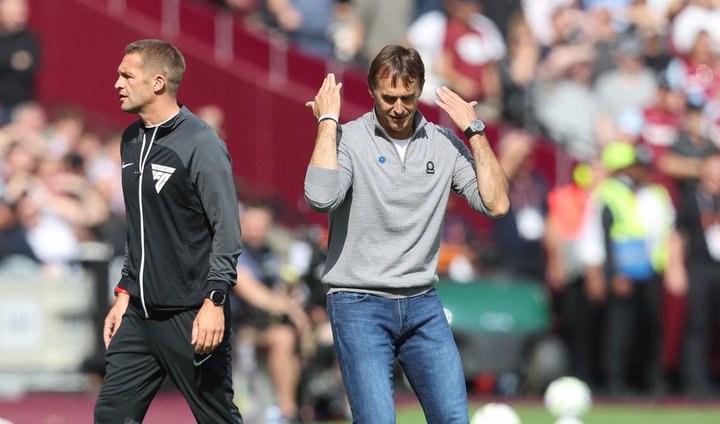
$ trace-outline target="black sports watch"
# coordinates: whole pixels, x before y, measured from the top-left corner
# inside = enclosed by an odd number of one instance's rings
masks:
[[[464,134],[467,139],[469,139],[476,134],[483,134],[485,129],[485,125],[482,121],[478,119],[474,119],[466,129],[464,130]]]
[[[227,297],[227,295],[221,290],[211,290],[206,296],[206,298],[210,299],[216,306],[220,306],[225,304]]]

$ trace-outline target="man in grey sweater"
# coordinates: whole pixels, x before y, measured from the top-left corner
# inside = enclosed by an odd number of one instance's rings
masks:
[[[416,110],[424,82],[424,67],[417,51],[399,46],[385,46],[373,61],[368,74],[369,91],[374,100],[374,110],[347,124],[339,125],[341,83],[336,83],[333,73],[326,77],[315,99],[307,104],[318,119],[318,135],[305,180],[305,198],[315,211],[329,213],[330,232],[327,263],[322,281],[329,287],[327,305],[333,331],[335,347],[355,423],[395,423],[392,381],[393,362],[397,358],[422,405],[428,423],[468,423],[468,408],[463,369],[452,334],[434,285],[438,280],[436,272],[444,213],[451,190],[465,198],[476,212],[492,217],[500,217],[509,210],[507,179],[485,136],[484,126],[473,111],[474,102],[466,102],[448,88],[437,89],[437,105],[445,111],[469,139],[470,149],[452,131],[429,122]]]

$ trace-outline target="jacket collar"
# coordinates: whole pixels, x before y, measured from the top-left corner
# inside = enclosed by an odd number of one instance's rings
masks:
[[[370,113],[366,113],[363,120],[366,127],[371,131],[389,141],[393,140],[381,126],[377,117],[374,107]],[[410,138],[412,140],[419,138],[425,134],[425,126],[428,122],[419,110],[416,111],[413,117],[413,126],[414,130]]]

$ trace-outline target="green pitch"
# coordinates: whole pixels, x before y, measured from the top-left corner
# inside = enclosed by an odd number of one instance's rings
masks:
[[[716,405],[687,406],[689,407],[660,406],[608,405],[597,405],[587,414],[582,418],[583,424],[716,424],[720,423],[720,399]],[[553,424],[556,420],[540,405],[518,405],[508,402],[521,419],[523,424]],[[421,424],[426,423],[420,407],[410,407],[408,408],[398,409],[398,419],[397,424]],[[479,405],[470,410],[474,412]]]
[[[717,403],[688,406],[614,405],[595,405],[591,411],[582,418],[582,424],[720,424],[720,398]],[[523,424],[554,424],[555,420],[540,404],[515,404],[508,402],[521,419]],[[397,409],[397,424],[425,424],[426,422],[419,406],[404,406]],[[481,405],[472,405],[471,416],[474,411]],[[332,424],[347,424],[346,422],[340,421]]]

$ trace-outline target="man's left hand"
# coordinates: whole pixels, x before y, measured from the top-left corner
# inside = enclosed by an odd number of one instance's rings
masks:
[[[474,108],[477,104],[477,101],[466,102],[457,94],[448,88],[446,87],[440,87],[436,89],[436,94],[438,98],[435,102],[439,107],[447,113],[461,131],[467,129],[471,122],[477,118]]]
[[[225,326],[224,307],[215,305],[209,298],[205,300],[196,317],[193,323],[191,343],[195,346],[195,353],[200,354],[207,354],[211,352],[220,344],[223,339]]]

